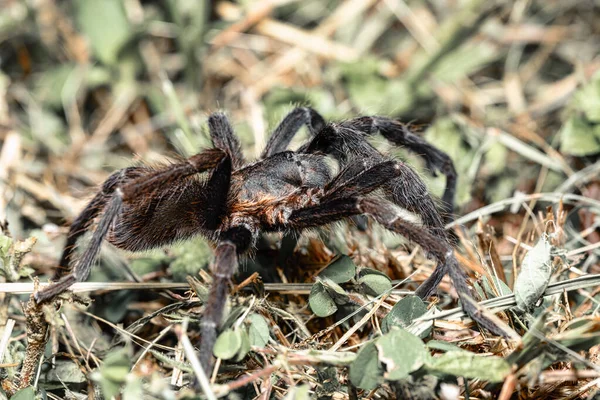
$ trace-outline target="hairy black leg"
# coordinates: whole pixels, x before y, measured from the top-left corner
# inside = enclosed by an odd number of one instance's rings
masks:
[[[200,360],[205,372],[209,374],[212,367],[212,354],[217,335],[217,329],[221,322],[223,315],[223,311],[227,300],[230,281],[237,269],[238,265],[238,254],[243,252],[251,246],[256,236],[244,227],[234,227],[222,234],[220,241],[215,251],[215,256],[211,268],[213,280],[203,316],[202,315],[201,330]]]
[[[373,118],[365,117],[345,122],[339,125],[330,124],[324,129],[309,143],[301,150],[307,152],[323,151],[335,157],[345,168],[340,175],[350,176],[355,175],[360,176],[361,169],[385,159],[378,151],[365,140],[365,134],[371,134],[374,123]],[[396,204],[413,212],[420,216],[422,221],[434,235],[444,242],[448,242],[441,217],[437,210],[435,203],[429,194],[427,187],[417,173],[406,164],[402,164],[395,179],[391,179],[383,185],[384,190],[388,193],[388,197]],[[448,270],[446,263],[440,263],[428,279],[424,282],[418,290],[420,296],[425,298],[433,293]],[[454,196],[453,175],[448,175],[446,193]],[[389,135],[390,127],[382,123],[380,128]],[[453,170],[452,162],[448,159]],[[342,181],[341,177],[335,181]],[[356,221],[357,216],[351,218]]]
[[[430,144],[422,138],[411,131],[408,125],[399,122],[395,120],[383,117],[360,117],[352,120],[342,122],[340,125],[355,129],[370,135],[378,131],[388,140],[393,143],[407,148],[424,159],[428,168],[435,176],[438,171],[446,176],[446,185],[442,200],[444,204],[444,212],[449,220],[451,218],[454,206],[454,199],[456,190],[457,174],[452,161],[446,153]]]
[[[209,116],[208,120],[208,124],[211,137],[214,146],[226,152],[229,156],[235,169],[240,168],[245,163],[240,144],[227,117],[222,113],[214,113]]]
[[[113,173],[104,183],[101,189],[84,209],[71,224],[61,258],[52,280],[55,281],[59,280],[65,273],[70,271],[71,260],[74,252],[77,240],[87,231],[95,219],[104,208],[107,202],[110,198],[115,188],[124,181],[140,175],[142,169],[137,167],[129,167]]]
[[[299,107],[291,111],[281,122],[270,137],[260,158],[266,158],[274,154],[285,151],[293,138],[302,125],[306,125],[312,136],[316,135],[319,131],[325,127],[325,121],[321,115],[311,108],[305,107]]]
[[[342,182],[349,176],[361,176],[361,169],[383,161],[384,157],[366,141],[364,135],[359,128],[370,133],[371,127],[367,126],[362,126],[351,128],[341,125],[329,124],[325,129],[321,130],[317,136],[300,151],[309,152],[323,151],[338,159],[344,168],[332,184]],[[441,217],[437,210],[435,203],[429,194],[426,186],[415,171],[405,164],[401,164],[396,177],[383,184],[383,188],[394,203],[419,215],[422,221],[439,240],[448,243],[448,241]],[[431,275],[418,290],[418,294],[425,299],[434,292],[444,275],[448,272],[446,263],[440,263]],[[350,217],[360,226],[356,216]],[[366,122],[371,121],[370,117],[366,117]],[[358,123],[365,120],[357,118]]]
[[[172,185],[183,179],[193,175],[201,173],[214,168],[227,156],[221,149],[208,149],[190,157],[182,162],[173,164],[158,170],[152,171],[140,177],[129,182],[122,188],[125,201],[136,198],[139,194],[150,194],[156,190]]]
[[[362,196],[382,187],[382,185],[398,176],[403,166],[401,163],[393,161],[385,161],[366,169],[361,164],[362,170],[358,170],[354,165],[350,165],[343,170],[329,183],[325,186],[325,193],[322,200],[325,202],[337,199]]]
[[[461,300],[463,308],[473,320],[494,333],[503,334],[501,330],[491,321],[481,314],[472,301],[471,292],[466,282],[466,274],[461,269],[454,255],[452,247],[448,242],[443,240],[427,231],[403,219],[393,204],[385,200],[366,198],[348,198],[335,200],[319,205],[293,211],[288,220],[289,227],[298,230],[319,226],[358,214],[367,214],[388,229],[404,236],[408,239],[418,244],[427,252],[437,260],[439,264],[437,270],[448,271]],[[416,292],[429,295],[430,289]],[[276,227],[282,229],[286,227]]]
[[[353,173],[360,174],[360,166],[363,162],[363,168],[369,168],[376,164],[386,161],[385,157],[376,149],[365,140],[366,134],[359,130],[360,126],[354,128],[340,124],[329,124],[316,135],[314,139],[298,151],[308,153],[323,152],[331,155],[338,160],[343,168],[351,168]],[[434,230],[436,235],[445,240],[446,236],[443,226],[443,222],[433,199],[430,195],[425,184],[415,171],[405,164],[396,178],[391,180],[383,186],[389,197],[395,203],[404,208],[419,215],[425,225]]]
[[[370,215],[387,228],[404,236],[418,244],[438,261],[444,268],[435,268],[447,271],[461,300],[461,305],[466,313],[476,322],[483,327],[498,335],[505,336],[505,332],[492,321],[480,313],[473,299],[471,291],[467,284],[467,276],[460,266],[455,256],[451,245],[440,240],[419,227],[404,220],[396,213],[392,207],[374,199],[362,199],[359,206],[362,211]],[[427,297],[431,294],[429,288],[422,290],[417,289],[416,293]],[[420,286],[426,285],[430,278]],[[439,277],[441,281],[443,275]]]
[[[85,280],[88,276],[91,269],[92,265],[100,250],[102,242],[112,224],[120,212],[122,205],[122,192],[118,188],[112,195],[111,199],[105,208],[104,213],[92,237],[91,241],[73,271],[73,272],[61,278],[58,282],[54,283],[40,291],[36,295],[36,300],[38,303],[51,298],[59,294],[70,287],[73,283]]]
[[[429,228],[431,232],[443,240],[447,240],[446,234],[441,216],[436,207],[435,202],[429,193],[426,185],[416,172],[412,168],[406,164],[402,164],[403,168],[400,169],[396,179],[390,180],[383,188],[394,203],[415,213],[421,217],[423,224]]]
[[[54,272],[52,280],[55,281],[59,280],[63,276],[64,276],[71,262],[77,240],[86,232],[94,220],[105,207],[108,197],[111,196],[99,191],[91,201],[72,223],[69,229],[66,242],[58,265]]]
[[[198,202],[204,206],[205,224],[205,228],[211,230],[216,230],[223,217],[226,210],[227,200],[230,185],[232,168],[232,162],[229,157],[225,157],[215,168],[208,181],[202,197]]]

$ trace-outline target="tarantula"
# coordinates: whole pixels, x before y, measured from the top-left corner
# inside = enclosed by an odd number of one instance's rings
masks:
[[[422,156],[433,173],[440,171],[448,178],[442,200],[445,212],[451,213],[456,183],[456,172],[449,157],[410,131],[406,125],[385,117],[361,117],[337,123],[327,123],[314,109],[302,107],[292,110],[274,130],[258,162],[246,163],[231,125],[223,113],[214,113],[207,119],[214,148],[207,149],[183,161],[158,169],[142,166],[125,168],[111,175],[100,190],[71,225],[53,284],[37,293],[37,302],[47,301],[76,282],[85,280],[105,238],[116,247],[132,251],[154,248],[197,235],[203,235],[215,244],[215,255],[210,267],[213,279],[201,324],[200,361],[206,372],[212,366],[212,350],[222,317],[231,279],[238,267],[238,257],[251,250],[262,232],[300,231],[328,224],[344,218],[366,214],[388,229],[418,244],[439,262],[435,272],[415,291],[422,299],[430,296],[446,273],[451,277],[462,301],[463,308],[482,326],[494,330],[496,325],[479,313],[470,296],[465,274],[458,265],[435,204],[422,181],[410,166],[382,155],[366,139],[378,131],[391,143],[404,146]],[[71,267],[76,242],[100,215],[99,221],[90,242],[72,272]],[[305,124],[312,138],[295,152],[286,150],[295,134]],[[421,216],[422,226],[404,220],[399,212],[399,206]],[[332,157],[340,166],[335,175],[326,157]],[[204,179],[198,175],[208,173]]]

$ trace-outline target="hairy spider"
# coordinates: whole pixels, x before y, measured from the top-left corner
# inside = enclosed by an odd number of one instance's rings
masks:
[[[442,201],[446,213],[451,213],[456,182],[455,168],[448,156],[413,133],[403,124],[385,117],[361,117],[337,123],[328,123],[312,108],[296,108],[286,116],[272,134],[259,160],[248,164],[244,160],[239,143],[225,115],[216,112],[209,117],[208,124],[214,148],[205,150],[182,162],[155,169],[144,166],[125,168],[111,175],[100,190],[71,225],[64,250],[52,285],[37,293],[37,302],[48,300],[74,283],[86,279],[104,238],[117,247],[133,252],[153,248],[201,234],[215,243],[215,255],[210,267],[214,278],[201,323],[200,360],[207,372],[212,364],[212,350],[228,293],[230,281],[238,266],[238,257],[254,247],[261,232],[293,231],[298,232],[350,217],[366,214],[385,227],[418,244],[439,262],[435,271],[416,291],[423,299],[431,295],[445,274],[449,272],[466,312],[486,328],[495,330],[495,324],[479,313],[471,298],[465,275],[458,264],[434,201],[420,178],[408,165],[385,156],[368,143],[367,137],[379,131],[391,143],[404,146],[422,156],[433,173],[440,171],[448,178]],[[70,268],[76,242],[102,213],[90,243],[73,269]],[[293,136],[305,124],[313,137],[296,151],[286,151]],[[423,223],[420,227],[401,218],[399,206],[419,215]],[[327,155],[338,161],[339,171],[334,177]],[[198,176],[206,171],[207,175],[204,180]]]

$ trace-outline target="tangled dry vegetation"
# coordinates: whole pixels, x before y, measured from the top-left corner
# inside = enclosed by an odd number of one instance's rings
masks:
[[[438,1],[372,0],[164,1],[115,0],[62,2],[51,0],[0,0],[0,222],[0,362],[1,398],[95,398],[150,399],[217,398],[297,399],[320,398],[564,399],[595,398],[600,388],[599,252],[600,172],[600,5],[594,0]],[[209,145],[204,129],[206,114],[219,108],[229,111],[249,158],[258,154],[272,125],[295,104],[310,104],[331,120],[380,113],[415,123],[426,139],[451,154],[459,173],[457,220],[447,226],[457,237],[456,253],[482,303],[505,325],[506,338],[480,329],[462,315],[449,279],[442,282],[437,296],[425,304],[410,293],[435,267],[421,250],[371,224],[363,231],[352,225],[337,225],[301,238],[267,236],[237,277],[215,352],[218,369],[204,376],[194,363],[199,321],[210,277],[206,270],[212,251],[206,242],[195,240],[145,254],[124,254],[105,245],[90,280],[43,308],[27,300],[38,280],[46,281],[58,259],[67,228],[98,185],[113,171],[139,162],[161,163]],[[421,168],[419,159],[377,140],[374,145]],[[421,170],[433,193],[440,194],[444,181]],[[204,390],[194,393],[186,384],[195,376],[203,377]]]

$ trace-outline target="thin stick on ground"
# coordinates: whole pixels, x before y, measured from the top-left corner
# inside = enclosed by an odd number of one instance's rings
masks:
[[[209,400],[215,400],[217,399],[212,389],[208,378],[197,356],[197,353],[190,341],[186,333],[185,326],[177,330],[178,335],[186,356],[190,362],[195,374],[198,383]],[[183,324],[187,326],[187,323]]]

